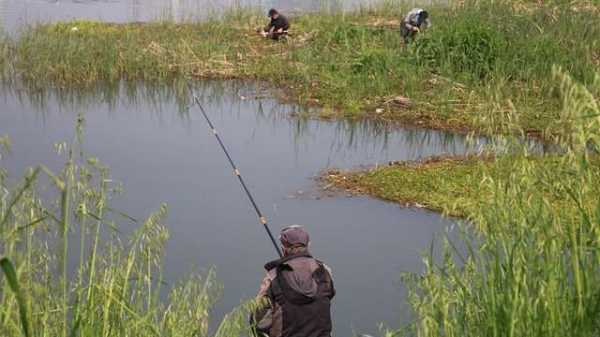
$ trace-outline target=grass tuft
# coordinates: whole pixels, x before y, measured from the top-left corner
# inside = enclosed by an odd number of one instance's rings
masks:
[[[406,275],[411,289],[410,301],[417,318],[413,327],[416,335],[426,337],[453,336],[597,336],[600,332],[600,249],[600,184],[600,162],[597,149],[600,143],[600,107],[597,94],[600,89],[600,78],[590,86],[579,82],[558,67],[554,67],[552,75],[559,89],[561,103],[559,124],[551,126],[558,148],[548,153],[531,152],[528,146],[512,138],[501,138],[492,148],[497,155],[484,162],[475,157],[464,159],[434,159],[420,163],[402,163],[365,172],[335,174],[325,178],[339,186],[399,202],[411,202],[468,219],[462,226],[470,234],[458,241],[444,240],[441,261],[435,260],[433,252],[424,258],[425,270],[419,275]],[[505,125],[516,123],[514,118]],[[519,125],[511,125],[514,131]]]
[[[163,205],[126,238],[124,232],[132,232],[126,226],[137,221],[112,207],[110,200],[118,190],[108,175],[108,170],[94,158],[75,160],[71,154],[81,152],[74,146],[63,146],[67,156],[65,168],[57,174],[44,166],[30,171],[17,187],[7,186],[4,179],[0,180],[0,190],[7,192],[0,200],[0,248],[3,256],[0,260],[0,267],[5,277],[0,279],[0,335],[8,337],[27,336],[103,337],[114,336],[158,336],[181,337],[187,336],[208,337],[210,312],[218,297],[220,289],[212,269],[203,274],[192,274],[173,286],[167,286],[162,277],[162,263],[168,232],[165,223],[167,208]],[[254,305],[250,301],[221,323],[221,327],[235,335],[244,335],[252,327],[238,319]],[[82,120],[76,131],[82,132]]]

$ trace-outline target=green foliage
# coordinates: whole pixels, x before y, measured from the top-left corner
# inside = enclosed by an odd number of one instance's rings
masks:
[[[465,216],[469,222],[463,226],[469,234],[459,241],[444,240],[441,262],[428,255],[424,258],[425,270],[421,275],[406,275],[411,289],[410,301],[417,317],[414,327],[415,335],[423,337],[456,336],[557,336],[597,336],[600,332],[600,197],[600,159],[596,150],[600,144],[600,74],[589,86],[579,83],[556,66],[551,73],[561,102],[559,119],[549,127],[559,150],[546,154],[534,153],[518,139],[500,137],[491,148],[497,155],[493,161],[479,162],[472,158],[466,161],[446,160],[417,165],[403,165],[380,168],[370,172],[351,175],[343,181],[360,190],[391,200],[417,202],[432,208],[441,208],[448,214]],[[508,114],[506,125],[519,122]],[[518,130],[517,124],[511,126],[512,130]]]
[[[16,274],[15,268],[8,258],[2,258],[0,261],[0,268],[3,272],[7,280],[9,287],[13,292],[17,302],[18,303],[19,315],[24,336],[27,337],[31,336],[30,331],[29,322],[27,310],[23,294],[20,289]]]
[[[446,73],[460,77],[465,77],[476,81],[488,79],[489,75],[495,70],[497,61],[508,46],[508,40],[489,22],[477,15],[464,13],[456,17],[452,24],[439,29],[432,29],[431,33],[421,39],[417,39],[411,49],[418,64],[428,67],[439,73]]]
[[[467,183],[473,180],[481,179],[483,172],[487,169],[493,168],[499,172],[503,171],[491,161],[482,161],[480,157],[460,158],[440,158],[430,158],[424,162],[402,163],[377,168],[364,172],[354,172],[330,175],[328,178],[331,182],[350,189],[376,196],[385,200],[411,205],[418,204],[431,210],[444,211],[451,216],[469,216],[470,203],[474,194],[479,193],[478,187]]]
[[[8,337],[24,336],[99,336],[137,336],[196,337],[209,336],[209,316],[220,290],[212,270],[202,274],[192,274],[170,289],[166,289],[162,276],[162,258],[168,234],[165,224],[166,206],[149,216],[127,240],[119,230],[118,220],[138,223],[135,219],[113,210],[110,200],[117,190],[108,176],[108,170],[92,158],[84,162],[76,162],[69,153],[77,152],[75,148],[60,146],[69,154],[64,169],[57,174],[43,166],[29,172],[19,186],[11,188],[3,181],[0,190],[8,192],[0,200],[0,246],[4,257],[0,261],[0,267],[6,277],[0,279],[0,335]],[[235,335],[243,335],[251,327],[240,323],[239,315],[246,314],[252,306],[251,302],[237,309],[236,319],[225,319],[220,325]],[[52,186],[46,186],[39,177],[43,173]],[[161,299],[161,294],[168,294],[168,299]],[[39,197],[40,190],[44,192],[44,198]]]

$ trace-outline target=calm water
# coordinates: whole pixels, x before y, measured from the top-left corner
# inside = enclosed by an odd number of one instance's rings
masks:
[[[350,336],[352,331],[376,333],[379,321],[395,327],[407,316],[407,307],[399,278],[402,271],[419,272],[422,267],[420,253],[426,250],[436,233],[443,233],[451,224],[435,213],[407,208],[365,197],[322,197],[313,178],[323,169],[330,167],[352,168],[362,164],[384,163],[390,160],[414,159],[440,153],[460,154],[465,151],[464,139],[444,133],[420,130],[389,129],[373,123],[329,122],[291,118],[294,106],[280,104],[269,98],[256,98],[257,88],[251,85],[216,82],[206,84],[197,91],[203,95],[207,109],[275,231],[285,224],[303,223],[312,235],[312,252],[333,267],[338,294],[334,304],[335,336]],[[198,111],[182,112],[173,96],[164,90],[126,95],[124,90],[112,95],[106,94],[79,99],[51,96],[40,103],[39,96],[33,99],[24,92],[5,90],[0,96],[0,135],[10,135],[14,151],[0,163],[15,174],[21,174],[26,167],[42,162],[59,169],[62,160],[54,154],[53,144],[74,139],[74,124],[78,112],[85,115],[84,150],[112,168],[112,176],[123,183],[125,193],[113,202],[136,218],[142,218],[165,201],[169,206],[168,224],[171,234],[166,256],[166,275],[169,282],[176,280],[194,267],[216,266],[218,279],[224,284],[224,296],[215,312],[217,317],[230,310],[243,299],[254,296],[263,273],[262,264],[274,256],[274,251],[217,144]]]

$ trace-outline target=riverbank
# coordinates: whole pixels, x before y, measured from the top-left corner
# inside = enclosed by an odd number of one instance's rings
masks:
[[[323,177],[331,184],[359,193],[367,193],[383,199],[425,207],[468,219],[461,238],[442,238],[424,257],[425,270],[417,275],[408,275],[405,280],[411,287],[411,304],[417,318],[414,325],[414,335],[427,337],[507,335],[522,336],[593,336],[599,333],[600,293],[599,281],[600,205],[600,164],[598,154],[600,146],[600,75],[594,85],[587,87],[575,81],[564,73],[555,72],[555,79],[560,85],[562,131],[554,138],[561,150],[550,154],[529,152],[521,142],[510,139],[497,145],[495,157],[436,158],[417,163],[399,163],[361,172],[334,172]],[[441,261],[435,259],[436,253],[444,256]]]
[[[564,161],[572,160],[568,153],[575,148],[585,154],[585,159],[591,167],[587,169],[600,178],[598,167],[598,149],[593,145],[597,136],[593,131],[599,126],[600,74],[596,75],[595,83],[590,85],[579,83],[558,67],[553,69],[553,81],[561,88],[557,96],[562,102],[556,124],[560,125],[552,139],[554,145],[549,147],[547,152],[539,143],[532,148],[530,144],[511,136],[493,138],[478,154],[454,157],[442,156],[432,157],[417,161],[392,162],[387,165],[374,167],[364,170],[339,171],[335,169],[324,172],[320,177],[325,189],[336,188],[352,194],[366,194],[406,206],[414,206],[444,213],[450,216],[472,219],[477,210],[493,191],[489,190],[490,185],[482,183],[485,180],[504,182],[510,180],[514,173],[525,168],[544,173],[539,178],[540,187],[537,192],[555,207],[562,209],[565,214],[577,213],[579,205],[570,203],[568,193],[548,192],[548,187],[556,182],[568,179],[569,174],[578,174],[564,169]],[[515,120],[506,120],[507,129],[522,135],[526,133]]]
[[[537,4],[504,2],[490,4],[467,1],[457,5],[430,8],[434,24],[415,44],[404,46],[398,33],[399,19],[406,9],[390,4],[343,14],[313,13],[292,18],[292,35],[288,42],[265,41],[254,33],[255,28],[265,24],[265,18],[251,11],[240,10],[227,13],[221,18],[206,22],[178,24],[171,22],[116,24],[83,21],[42,25],[24,30],[17,39],[4,41],[1,62],[5,79],[17,77],[35,88],[54,86],[62,88],[77,88],[125,79],[131,81],[175,81],[188,78],[222,78],[255,79],[268,82],[276,89],[282,89],[282,98],[322,108],[319,113],[322,117],[366,117],[397,121],[429,128],[501,133],[506,131],[499,121],[516,106],[519,124],[526,132],[539,135],[557,119],[560,102],[554,93],[556,87],[549,79],[552,64],[560,65],[569,70],[576,79],[586,83],[592,81],[592,70],[600,64],[599,45],[600,27],[594,23],[600,18],[596,7],[572,3]]]
[[[400,162],[359,171],[349,171],[331,170],[324,172],[321,178],[326,190],[335,189],[340,189],[353,195],[367,194],[388,201],[398,203],[404,206],[423,208],[439,212],[445,212],[448,216],[467,217],[477,194],[482,192],[476,182],[481,180],[484,172],[491,170],[503,172],[493,159],[476,156],[468,157],[431,157],[422,161]]]
[[[524,157],[516,156],[497,157],[477,155],[478,156],[446,157],[431,157],[420,161],[394,162],[388,165],[375,167],[367,170],[351,171],[330,170],[323,173],[321,179],[326,189],[339,189],[350,195],[368,195],[408,207],[422,208],[443,213],[447,216],[470,219],[493,192],[488,184],[481,183],[486,179],[497,181],[507,181],[515,170],[522,168],[525,164],[552,175],[554,179],[560,179],[560,157],[555,155],[546,155],[542,156],[532,155]],[[545,192],[547,199],[554,207],[562,208],[565,213],[574,213],[578,205],[568,202],[567,195],[555,195],[540,186],[540,192]]]

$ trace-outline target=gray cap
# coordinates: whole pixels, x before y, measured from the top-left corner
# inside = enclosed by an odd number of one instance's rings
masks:
[[[283,228],[280,233],[280,237],[279,238],[283,246],[285,247],[308,246],[309,240],[309,236],[303,226],[299,225],[292,225]]]

